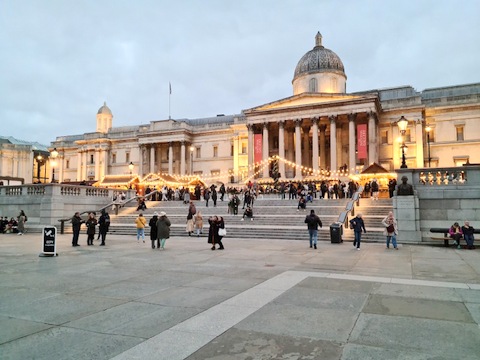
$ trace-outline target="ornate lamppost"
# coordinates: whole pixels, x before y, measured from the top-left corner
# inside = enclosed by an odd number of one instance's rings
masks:
[[[52,171],[52,183],[55,183],[55,173],[56,159],[58,155],[58,152],[55,147],[50,154],[50,155],[53,160],[51,161]]]
[[[407,148],[405,144],[405,135],[407,128],[408,124],[408,120],[402,115],[400,119],[397,121],[397,125],[401,134],[402,139],[402,143],[401,147],[402,151],[402,163],[400,168],[407,168],[405,155]]]
[[[430,133],[432,129],[431,128],[428,124],[425,129],[427,134],[427,141],[428,159],[428,163],[429,169],[431,166],[431,161],[430,144]]]
[[[41,175],[41,166],[43,162],[43,157],[40,153],[36,156],[37,166],[37,183],[41,183],[40,177]]]
[[[132,176],[132,172],[134,168],[134,166],[133,162],[130,162],[128,166],[128,167],[130,171],[130,179]]]

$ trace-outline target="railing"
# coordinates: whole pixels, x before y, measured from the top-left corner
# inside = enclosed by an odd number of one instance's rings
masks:
[[[428,185],[432,186],[437,185],[450,185],[448,184],[456,185],[460,185],[464,184],[467,180],[467,171],[463,169],[455,168],[450,169],[442,169],[434,171],[422,171],[418,173],[418,177],[417,184],[422,185]],[[414,174],[414,181],[416,177]]]
[[[140,196],[137,195],[129,199],[122,201],[118,201],[116,200],[96,210],[89,210],[81,212],[80,216],[91,213],[103,212],[102,211],[109,208],[114,207],[115,215],[118,215],[118,210],[128,204],[134,200],[138,201],[139,198],[149,198],[159,192],[156,190],[146,195]],[[64,235],[65,222],[71,222],[71,218],[66,218],[62,219],[59,219],[60,225],[60,233]],[[104,189],[97,189],[100,190],[106,190]],[[108,189],[107,194],[108,196]]]
[[[361,186],[359,186],[355,193],[352,196],[351,200],[346,204],[345,209],[345,210],[341,212],[337,220],[337,223],[341,223],[343,225],[347,225],[348,221],[348,217],[350,213],[351,216],[355,216],[355,206],[359,206],[360,204],[361,193],[362,193],[364,188]]]

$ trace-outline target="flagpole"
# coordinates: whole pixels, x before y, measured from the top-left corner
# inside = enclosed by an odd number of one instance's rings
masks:
[[[171,119],[171,84],[169,81],[169,119]]]

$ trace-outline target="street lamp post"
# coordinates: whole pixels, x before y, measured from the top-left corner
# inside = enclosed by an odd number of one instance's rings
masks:
[[[41,183],[40,177],[41,175],[41,165],[43,161],[43,156],[40,154],[38,154],[36,158],[37,164],[37,182],[40,183]]]
[[[50,154],[53,160],[51,164],[52,168],[52,183],[55,183],[55,173],[56,159],[58,155],[58,152],[55,147],[52,152]]]
[[[408,120],[402,115],[400,119],[397,121],[397,125],[401,134],[402,138],[402,143],[401,147],[402,151],[402,163],[400,168],[407,168],[405,154],[407,147],[405,144],[405,135],[407,128],[408,124]]]
[[[428,159],[428,163],[429,169],[431,166],[431,161],[430,144],[430,135],[431,127],[427,125],[425,129],[427,133],[427,143]]]
[[[190,174],[193,175],[193,155],[195,148],[193,145],[191,146],[190,147]]]
[[[133,162],[130,162],[128,166],[130,171],[130,179],[132,176],[132,172],[134,168],[134,166]]]

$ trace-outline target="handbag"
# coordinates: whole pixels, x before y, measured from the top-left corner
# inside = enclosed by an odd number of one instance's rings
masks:
[[[227,232],[226,233],[226,228],[219,228],[218,231],[218,235],[224,237],[222,236],[226,236]]]
[[[390,224],[386,229],[388,233],[393,233],[395,230],[394,225],[392,224]]]

